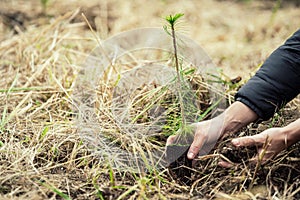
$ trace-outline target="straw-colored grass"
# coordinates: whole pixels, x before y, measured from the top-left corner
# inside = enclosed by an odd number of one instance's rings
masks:
[[[135,1],[136,7],[126,1],[104,1],[100,3],[95,1],[70,1],[66,2],[50,1],[45,13],[38,15],[42,8],[38,1],[1,1],[0,55],[0,199],[155,199],[195,199],[216,197],[222,199],[259,199],[259,195],[267,198],[288,199],[299,197],[299,145],[283,152],[271,162],[263,167],[254,175],[255,167],[243,162],[233,169],[222,169],[216,165],[218,159],[223,157],[225,142],[220,142],[210,155],[198,158],[198,162],[192,172],[192,184],[188,186],[182,185],[171,177],[167,170],[163,169],[136,173],[116,169],[112,164],[101,159],[85,143],[78,133],[76,106],[73,97],[76,80],[86,58],[98,44],[97,40],[88,28],[78,9],[80,5],[90,21],[96,19],[94,25],[102,39],[121,31],[144,26],[162,26],[163,21],[158,17],[179,11],[185,13],[189,34],[205,47],[216,63],[223,67],[224,74],[231,73],[228,78],[222,77],[227,82],[238,73],[244,78],[279,44],[299,26],[295,18],[299,16],[299,8],[287,5],[276,13],[272,13],[273,2],[263,5],[257,1],[247,4],[230,1],[203,1],[200,5],[195,1],[183,2],[157,1],[151,3],[147,1]],[[298,117],[299,102],[294,101],[270,122],[256,126],[250,126],[238,134],[252,134],[262,131],[271,125],[282,126]],[[119,137],[121,132],[112,126],[108,108],[110,95],[102,97],[103,91],[111,89],[99,83],[97,104],[99,113],[105,113],[101,127],[114,138]],[[143,105],[151,105],[150,95],[157,97],[157,101],[172,97],[167,91],[146,88],[143,92],[136,95],[133,113],[144,110]],[[8,13],[25,13],[29,19],[24,18],[24,27],[9,20]],[[126,140],[133,140],[126,135],[115,142],[125,150],[134,151],[141,148],[126,148]],[[144,143],[143,149],[152,149],[157,144],[151,137],[151,143]],[[139,17],[146,15],[148,25]],[[201,78],[195,77],[200,79],[192,83],[202,84]],[[227,95],[234,93],[235,89],[231,88]],[[200,97],[205,99],[204,93],[199,93]],[[228,15],[220,15],[220,10]],[[248,187],[253,181],[253,189]],[[238,64],[243,66],[231,67]]]

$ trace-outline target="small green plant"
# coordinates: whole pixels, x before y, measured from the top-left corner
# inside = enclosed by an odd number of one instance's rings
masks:
[[[178,13],[174,15],[170,15],[164,18],[168,22],[168,26],[166,25],[164,26],[164,30],[170,35],[171,35],[173,42],[174,53],[175,65],[177,76],[178,91],[179,101],[180,106],[181,118],[182,126],[185,126],[186,122],[185,123],[184,113],[184,109],[182,93],[181,92],[182,84],[181,70],[179,64],[178,54],[177,49],[177,43],[176,38],[175,27],[178,21],[184,14],[180,13]],[[171,32],[168,30],[171,29]]]

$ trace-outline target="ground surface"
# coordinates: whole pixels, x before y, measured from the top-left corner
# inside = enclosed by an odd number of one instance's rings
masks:
[[[182,179],[173,180],[167,171],[151,174],[120,173],[101,162],[86,149],[77,133],[73,122],[74,116],[73,107],[70,96],[81,65],[87,56],[98,44],[80,13],[83,12],[102,40],[122,31],[140,27],[162,27],[165,23],[162,16],[180,12],[185,13],[184,20],[178,30],[193,39],[203,47],[224,74],[222,78],[227,81],[240,75],[245,82],[269,54],[299,27],[300,8],[299,1],[218,1],[214,0],[208,1],[178,1],[160,0],[150,1],[142,0],[124,1],[118,0],[82,1],[78,0],[62,1],[50,0],[44,9],[40,1],[2,0],[0,4],[0,72],[1,76],[0,89],[0,199],[135,199],[139,198],[160,199],[196,199],[203,198],[238,199],[299,198],[299,163],[299,147],[295,146],[284,152],[271,162],[259,168],[247,164],[246,159],[254,155],[247,154],[248,150],[238,151],[228,146],[226,142],[220,142],[217,149],[210,155],[200,158],[199,162],[186,175],[190,176],[187,186]],[[258,125],[252,125],[238,134],[254,134],[271,126],[283,126],[298,117],[299,102],[295,101],[269,122]],[[240,164],[233,169],[223,169],[215,165],[221,154]],[[229,94],[235,93],[233,88]]]

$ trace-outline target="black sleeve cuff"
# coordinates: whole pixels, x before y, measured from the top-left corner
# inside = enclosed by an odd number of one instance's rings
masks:
[[[262,118],[264,117],[263,111],[261,110],[254,104],[250,101],[245,98],[239,97],[238,98],[237,96],[236,101],[238,101],[246,105],[247,106],[258,115],[260,119],[265,120],[268,120],[265,118],[266,119]]]

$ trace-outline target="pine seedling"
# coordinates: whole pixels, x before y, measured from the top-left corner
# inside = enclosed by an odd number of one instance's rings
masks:
[[[180,136],[174,144],[169,146],[166,150],[167,157],[167,162],[169,162],[169,168],[171,169],[171,173],[176,174],[177,177],[181,177],[180,181],[186,184],[190,183],[189,177],[191,176],[191,170],[183,170],[180,166],[184,165],[188,167],[192,167],[192,162],[187,157],[187,150],[189,149],[191,137],[190,137],[193,130],[192,126],[187,126],[186,122],[182,90],[183,88],[183,78],[179,64],[176,36],[175,27],[178,21],[183,15],[181,12],[177,14],[168,16],[164,19],[168,22],[168,27],[166,24],[164,27],[165,31],[172,37],[173,49],[174,53],[175,67],[177,75],[177,82],[176,80],[178,90],[178,94],[180,110],[181,128],[177,132]]]
[[[175,63],[176,72],[177,74],[177,80],[178,92],[179,100],[181,115],[181,121],[183,128],[186,124],[186,122],[184,116],[184,110],[183,99],[181,91],[182,86],[181,83],[181,75],[180,71],[178,55],[177,46],[176,35],[175,31],[175,27],[178,21],[184,14],[180,13],[178,13],[174,15],[170,15],[166,17],[165,18],[165,19],[168,23],[169,24],[164,26],[164,30],[172,37],[173,47]],[[171,32],[169,30],[170,28]]]

